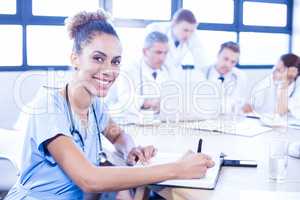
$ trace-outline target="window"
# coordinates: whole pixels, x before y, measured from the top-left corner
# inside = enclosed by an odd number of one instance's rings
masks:
[[[171,17],[171,0],[138,0],[112,0],[112,13],[115,18],[136,19],[157,20],[169,20]]]
[[[21,66],[22,64],[22,27],[18,25],[0,25],[0,53],[1,57],[0,62],[0,66]]]
[[[33,15],[40,16],[67,16],[72,15],[72,14],[82,10],[96,10],[99,6],[99,0],[47,0],[32,0],[32,11]]]
[[[240,33],[240,41],[241,51],[240,64],[251,65],[273,65],[278,59],[281,55],[288,52],[289,35],[285,34],[263,33],[252,33],[247,32],[245,33]]]
[[[71,41],[68,39],[67,34],[63,26],[28,26],[27,28],[28,34],[27,32],[28,56],[28,64],[30,65],[37,66],[35,65],[41,66],[46,65],[44,66],[59,65],[69,65],[69,61],[72,45]]]
[[[284,4],[267,3],[249,2],[244,2],[243,7],[243,23],[246,25],[268,26],[277,26],[282,27],[286,26],[287,18],[287,6]]]
[[[58,0],[0,0],[0,53],[1,57],[0,64],[0,71],[7,71],[37,69],[68,69],[71,44],[63,25],[66,16],[72,15],[80,10],[95,10],[101,6],[112,14],[116,28],[123,45],[123,63],[139,58],[141,53],[145,35],[145,27],[150,23],[155,22],[170,21],[173,13],[182,8],[189,9],[193,12],[200,23],[197,28],[197,34],[200,38],[207,58],[206,63],[213,63],[221,43],[229,40],[238,42],[241,47],[241,55],[239,67],[271,67],[281,54],[287,53],[291,51],[292,17],[292,9],[293,1],[282,0],[157,0]],[[182,64],[193,64],[192,57],[187,55]]]
[[[16,0],[1,0],[0,3],[0,14],[16,14]]]
[[[217,23],[232,24],[234,20],[234,1],[232,0],[212,0],[206,1],[202,0],[198,1],[192,0],[184,0],[183,3],[183,8],[189,9],[190,10],[194,13],[196,17],[199,22],[212,23]]]
[[[119,36],[122,43],[123,48],[122,63],[129,63],[134,59],[139,58],[142,53],[142,49],[144,41],[145,34],[145,30],[142,28],[117,28],[117,30],[116,30]]]
[[[196,34],[198,34],[203,46],[204,52],[207,58],[206,62],[205,63],[213,64],[215,62],[217,55],[218,52],[222,43],[229,41],[237,42],[237,33],[233,32],[217,31],[211,31],[201,30]]]

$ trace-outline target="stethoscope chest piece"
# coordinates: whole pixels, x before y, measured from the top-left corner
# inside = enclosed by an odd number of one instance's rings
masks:
[[[97,156],[98,163],[103,164],[107,162],[108,161],[106,153],[104,151],[100,151],[98,154],[98,158]]]

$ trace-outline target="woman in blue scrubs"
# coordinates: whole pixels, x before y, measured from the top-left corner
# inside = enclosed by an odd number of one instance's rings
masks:
[[[84,193],[99,193],[107,191],[117,191],[151,183],[163,181],[169,179],[177,179],[194,178],[203,176],[208,168],[215,165],[209,156],[202,154],[188,153],[179,160],[168,164],[145,167],[115,167],[105,166],[105,156],[102,151],[100,134],[104,135],[124,156],[129,164],[133,164],[137,161],[145,162],[155,155],[155,150],[153,146],[143,147],[136,147],[130,137],[110,119],[106,112],[106,108],[101,102],[100,97],[105,97],[110,87],[118,76],[122,50],[120,41],[114,29],[110,23],[104,11],[100,10],[96,12],[80,12],[68,20],[67,27],[71,38],[74,42],[73,50],[71,56],[71,62],[75,70],[72,80],[61,90],[45,88],[34,101],[34,108],[47,108],[47,112],[33,114],[29,119],[22,159],[22,164],[20,178],[7,196],[5,200],[35,200],[39,199],[48,200],[72,200],[80,200],[84,198]]]

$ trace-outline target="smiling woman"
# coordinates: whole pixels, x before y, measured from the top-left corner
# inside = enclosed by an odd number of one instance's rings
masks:
[[[47,107],[48,112],[31,114],[27,127],[20,178],[11,190],[6,198],[7,200],[68,199],[86,199],[85,193],[97,193],[121,190],[169,179],[176,179],[195,178],[203,176],[208,168],[212,167],[214,164],[210,157],[202,154],[188,153],[181,159],[175,162],[166,164],[146,167],[111,167],[102,165],[106,157],[102,149],[100,133],[104,135],[124,157],[129,165],[133,165],[137,162],[146,162],[155,155],[156,150],[153,146],[141,147],[135,147],[132,139],[110,119],[99,97],[105,97],[111,85],[118,76],[122,50],[118,36],[104,11],[100,10],[96,12],[81,12],[68,20],[67,27],[69,31],[69,35],[74,41],[73,51],[71,57],[71,63],[75,69],[73,79],[61,90],[48,88],[35,99],[33,104],[33,108]],[[122,190],[117,199],[133,199],[128,192]]]

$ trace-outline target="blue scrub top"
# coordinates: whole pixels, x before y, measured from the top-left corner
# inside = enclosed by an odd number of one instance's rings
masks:
[[[71,127],[66,100],[57,89],[43,88],[36,97],[34,105],[34,114],[30,117],[27,128],[23,152],[20,177],[17,183],[10,191],[5,200],[19,200],[24,199],[29,200],[41,199],[45,200],[52,199],[83,199],[83,192],[64,172],[45,148],[45,142],[59,134],[73,138],[70,132]],[[91,107],[89,113],[89,120],[88,128],[82,127],[80,121],[73,112],[73,116],[76,129],[80,132],[84,140],[85,147],[84,154],[87,159],[95,165],[97,165],[97,153],[99,148],[96,123]],[[93,103],[96,113],[98,123],[101,131],[107,126],[109,119],[104,105],[98,97],[94,97]],[[82,151],[80,144],[73,140],[77,147]]]

